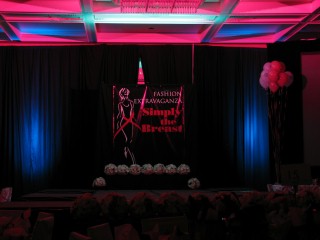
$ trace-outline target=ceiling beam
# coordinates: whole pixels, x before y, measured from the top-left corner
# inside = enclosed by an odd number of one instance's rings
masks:
[[[296,34],[298,33],[306,26],[318,17],[320,13],[320,7],[315,10],[315,11],[310,14],[299,23],[297,24],[293,27],[286,33],[277,40],[279,42],[284,42],[288,40]]]
[[[82,11],[82,15],[85,27],[87,37],[89,42],[97,42],[96,28],[95,24],[93,11],[92,8],[92,0],[80,0]]]
[[[12,28],[10,26],[5,20],[1,14],[0,15],[0,25],[5,33],[11,41],[20,41],[20,39],[16,34]]]
[[[203,38],[201,42],[205,43],[209,43],[214,36],[222,27],[224,22],[228,19],[234,8],[238,5],[239,1],[240,0],[226,0],[222,2],[221,8],[221,12],[217,18],[215,19],[214,23],[210,28],[206,34]]]

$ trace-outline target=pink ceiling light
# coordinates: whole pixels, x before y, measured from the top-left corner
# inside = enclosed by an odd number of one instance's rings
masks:
[[[186,14],[192,14],[196,13],[198,8],[203,2],[203,0],[137,0],[120,0],[121,13],[163,13]]]

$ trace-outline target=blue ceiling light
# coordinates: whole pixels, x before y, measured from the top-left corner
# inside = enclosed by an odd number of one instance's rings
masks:
[[[280,25],[276,24],[272,25],[268,24],[265,25],[261,24],[258,25],[254,24],[250,25],[246,24],[237,24],[231,25],[225,24],[220,30],[217,34],[216,37],[225,37],[244,36],[258,35],[265,34],[271,34],[277,32],[278,32],[288,27],[287,25]]]
[[[66,23],[60,24],[53,23],[55,24],[45,23],[20,23],[18,26],[19,30],[23,33],[42,35],[51,36],[70,36],[74,37],[75,36],[80,37],[85,36],[85,32],[84,29],[83,24],[70,24]]]

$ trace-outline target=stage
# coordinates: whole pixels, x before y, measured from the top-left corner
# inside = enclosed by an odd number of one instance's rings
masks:
[[[25,194],[20,197],[9,202],[0,203],[0,209],[28,209],[28,208],[40,210],[55,210],[70,209],[75,199],[85,193],[91,193],[99,200],[104,196],[109,193],[114,192],[124,195],[129,202],[133,196],[139,192],[145,192],[153,195],[158,198],[161,194],[169,192],[175,192],[180,195],[187,198],[189,196],[196,193],[201,193],[207,195],[223,191],[236,193],[238,195],[243,193],[252,191],[252,189],[244,188],[212,188],[210,189],[181,190],[165,189],[161,190],[157,189],[153,190],[147,189],[125,190],[114,190],[80,189],[46,189],[36,192]]]

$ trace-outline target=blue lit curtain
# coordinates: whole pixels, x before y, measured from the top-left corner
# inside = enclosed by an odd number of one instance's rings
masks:
[[[13,186],[13,196],[48,188],[83,188],[90,187],[97,171],[103,171],[100,154],[97,154],[97,122],[101,84],[113,81],[124,82],[131,81],[132,71],[137,77],[138,69],[137,63],[138,55],[130,54],[135,47],[126,46],[109,49],[105,45],[98,46],[30,47],[0,47],[0,106],[1,110],[0,125],[0,186]],[[106,145],[105,150],[110,146]]]
[[[14,186],[13,193],[20,192],[24,189],[32,189],[32,186],[37,186],[44,187],[49,185],[49,176],[51,176],[57,166],[60,159],[61,138],[56,136],[61,134],[62,127],[63,103],[63,98],[64,92],[60,92],[64,87],[64,79],[54,65],[59,64],[59,53],[57,56],[58,49],[54,52],[40,50],[35,48],[13,47],[1,48],[0,58],[2,63],[0,72],[1,80],[1,171],[1,183],[5,185]],[[48,60],[49,55],[54,59]]]
[[[269,143],[267,105],[267,95],[259,84],[260,72],[267,58],[267,49],[214,47],[204,46],[196,46],[194,52],[195,56],[194,75],[198,101],[197,109],[199,132],[200,137],[198,143],[199,147],[198,170],[207,186],[241,187],[245,186],[264,190],[269,180]]]

